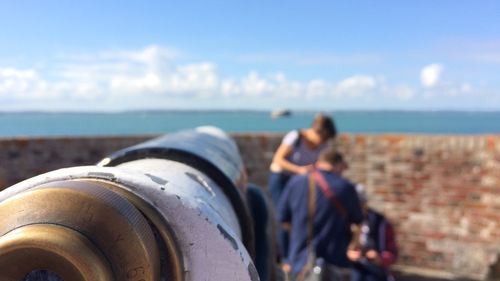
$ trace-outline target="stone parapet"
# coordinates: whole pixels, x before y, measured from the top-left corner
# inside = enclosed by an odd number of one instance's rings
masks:
[[[455,279],[466,278],[481,280],[486,278],[490,267],[498,262],[500,250],[500,135],[460,136],[388,135],[364,135],[344,134],[339,136],[335,144],[344,154],[350,167],[346,174],[352,181],[365,185],[372,207],[385,213],[395,225],[400,252],[398,264],[400,268],[419,268]],[[125,136],[121,137],[65,137],[0,139],[0,189],[4,188],[29,177],[59,168],[83,165],[92,165],[111,152],[143,141],[154,136]],[[233,134],[240,149],[251,181],[264,187],[267,183],[268,168],[274,152],[282,138],[282,134]]]

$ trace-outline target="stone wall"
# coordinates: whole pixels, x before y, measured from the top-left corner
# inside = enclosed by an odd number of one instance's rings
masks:
[[[346,175],[353,181],[364,184],[370,196],[370,204],[387,215],[393,222],[396,228],[400,252],[398,267],[402,271],[454,279],[465,277],[480,280],[486,278],[489,266],[499,262],[500,244],[500,136],[438,136],[404,135],[340,135],[336,144],[345,155],[350,167]],[[92,165],[108,154],[122,148],[145,140],[153,136],[131,136],[127,137],[95,137],[7,139],[0,140],[0,189],[26,178],[54,169],[79,165]],[[262,186],[266,185],[269,162],[282,136],[277,134],[236,134],[236,139],[247,167],[250,180]]]
[[[68,137],[58,138],[54,137],[46,138],[28,138],[0,139],[0,190],[15,183],[25,179],[42,173],[61,168],[68,167],[86,165],[94,165],[106,155],[112,152],[146,140],[154,136],[131,136],[129,137]]]

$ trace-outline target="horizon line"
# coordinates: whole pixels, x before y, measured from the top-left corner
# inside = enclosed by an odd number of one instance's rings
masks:
[[[100,109],[96,110],[61,110],[39,109],[35,110],[29,109],[25,110],[21,109],[17,110],[0,110],[0,114],[24,113],[31,114],[35,113],[58,114],[64,113],[71,114],[109,114],[132,113],[182,113],[198,112],[215,113],[219,112],[224,113],[250,112],[251,113],[270,113],[279,110],[288,110],[294,113],[318,113],[323,112],[327,113],[344,112],[395,112],[408,113],[447,112],[454,113],[452,112],[461,113],[500,113],[500,109],[331,109],[327,110],[321,109],[285,109],[287,108],[279,109],[228,109],[224,108],[214,109],[190,109],[184,108],[182,109],[136,109],[104,110]]]

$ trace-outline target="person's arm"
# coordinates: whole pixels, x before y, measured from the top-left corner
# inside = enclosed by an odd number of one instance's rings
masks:
[[[293,151],[293,147],[289,145],[288,144],[282,143],[278,148],[273,158],[273,164],[277,164],[282,169],[295,174],[304,174],[308,172],[309,168],[309,166],[300,166],[293,163],[287,160],[286,157],[290,155]]]
[[[382,227],[383,227],[384,236],[383,238],[385,242],[385,249],[383,249],[381,255],[382,265],[386,268],[390,267],[390,266],[396,262],[398,251],[397,252],[397,247],[394,228],[392,226],[389,222],[385,220]]]
[[[352,261],[358,261],[362,256],[361,248],[359,244],[361,231],[361,224],[363,220],[363,213],[360,201],[356,191],[354,185],[350,183],[348,183],[347,191],[349,200],[347,206],[348,216],[348,220],[351,225],[352,238],[348,248],[347,257]]]
[[[349,183],[348,190],[349,199],[348,210],[348,218],[351,224],[361,224],[362,222],[364,217],[361,203],[357,194],[355,187],[352,183]]]
[[[366,253],[366,257],[374,263],[381,266],[385,268],[389,268],[393,264],[395,263],[397,256],[397,250],[395,241],[394,236],[394,231],[392,225],[384,218],[383,222],[382,222],[377,230],[375,230],[379,232],[379,236],[383,239],[383,248],[380,253],[375,250],[370,250]]]
[[[362,256],[361,249],[359,242],[359,238],[361,230],[359,224],[351,224],[351,227],[352,237],[348,247],[347,256],[351,261],[355,262],[359,260]]]
[[[272,161],[272,165],[277,165],[281,169],[290,172],[294,174],[304,174],[308,172],[310,166],[301,166],[291,162],[286,158],[292,154],[297,142],[300,140],[300,131],[294,130],[285,135],[282,142],[278,148],[275,153]]]

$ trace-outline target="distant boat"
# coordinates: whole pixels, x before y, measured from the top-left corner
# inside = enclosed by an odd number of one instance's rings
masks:
[[[291,116],[292,112],[290,110],[286,109],[278,109],[271,112],[271,117],[274,119],[285,117],[287,117]]]

